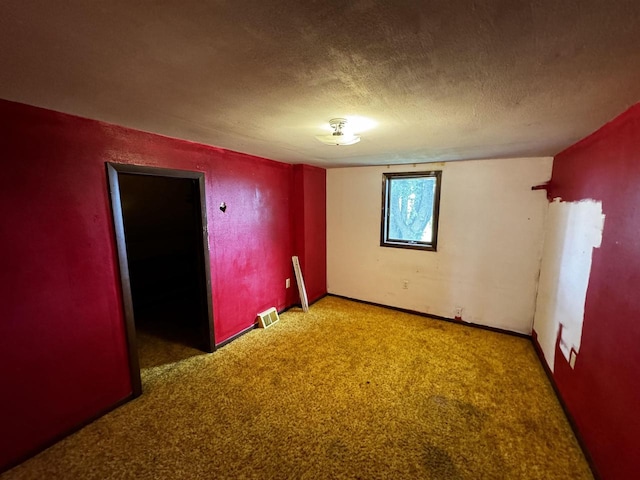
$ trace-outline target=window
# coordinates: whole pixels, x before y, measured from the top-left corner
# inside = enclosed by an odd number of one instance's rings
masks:
[[[435,251],[437,244],[438,216],[440,195],[441,171],[431,171],[429,172],[399,173],[391,173],[383,174],[383,191],[381,239],[381,246],[418,249]]]

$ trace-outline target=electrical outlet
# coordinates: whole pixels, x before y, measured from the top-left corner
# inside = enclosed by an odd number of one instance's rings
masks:
[[[290,288],[290,283],[291,285],[290,278],[287,278],[285,282],[285,285],[287,289]]]
[[[407,280],[403,280],[402,288],[404,289],[408,289],[408,287],[409,281]]]
[[[455,308],[454,312],[455,318],[462,318],[463,308],[464,307],[455,307]]]

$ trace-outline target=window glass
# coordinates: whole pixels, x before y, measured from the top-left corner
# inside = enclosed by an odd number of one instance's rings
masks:
[[[384,174],[383,191],[383,211],[381,245],[386,246],[435,250],[436,246],[441,171],[416,173],[396,173]]]

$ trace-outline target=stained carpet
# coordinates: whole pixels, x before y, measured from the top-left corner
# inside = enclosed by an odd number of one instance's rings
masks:
[[[144,394],[4,474],[1,479],[215,479],[225,478],[286,479],[414,479],[590,479],[591,473],[529,340],[416,316],[327,296],[312,306],[307,315],[295,308],[283,314],[280,322],[265,330],[254,330],[212,354],[184,355],[182,361],[143,369]]]

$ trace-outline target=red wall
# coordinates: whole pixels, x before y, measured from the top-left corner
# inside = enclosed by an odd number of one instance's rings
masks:
[[[294,196],[296,200],[293,204],[294,232],[294,249],[299,258],[308,299],[311,304],[326,294],[326,256],[318,255],[318,252],[326,252],[326,170],[308,165],[295,165],[293,169],[294,179]]]
[[[326,293],[325,269],[327,253],[315,243],[306,248],[307,237],[297,238],[295,225],[298,221],[324,238],[324,202],[312,204],[299,219],[292,217],[296,176],[291,165],[0,100],[0,143],[2,159],[0,182],[0,245],[2,249],[0,276],[0,376],[3,388],[0,397],[0,470],[49,442],[56,437],[131,395],[113,228],[106,181],[105,161],[205,172],[216,344],[252,325],[258,312],[275,305],[280,311],[295,302],[295,294],[285,290],[285,278],[292,277],[291,257],[298,242],[314,256],[305,265],[310,290]],[[308,167],[313,174],[305,177],[305,189],[324,192],[324,170]],[[218,209],[221,202],[227,203],[226,214]]]
[[[551,197],[561,197],[566,201],[593,199],[602,201],[605,221],[601,247],[594,250],[586,301],[581,346],[575,370],[571,369],[558,349],[555,356],[554,379],[591,456],[597,471],[605,479],[637,479],[640,469],[640,326],[640,104],[637,104],[595,133],[555,157],[551,185]]]

